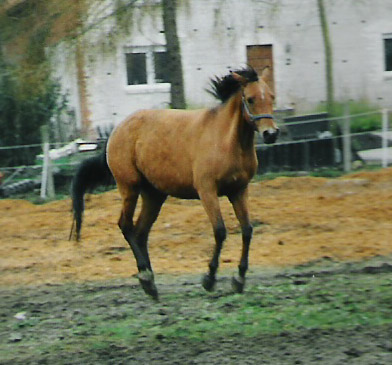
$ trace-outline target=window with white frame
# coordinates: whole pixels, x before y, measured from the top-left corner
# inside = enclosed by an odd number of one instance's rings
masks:
[[[392,33],[388,33],[390,34],[384,34],[383,38],[384,40],[384,54],[385,60],[384,65],[384,71],[392,72]]]
[[[127,85],[150,85],[162,83],[169,83],[167,68],[168,60],[165,47],[159,46],[161,47],[136,47],[127,49],[125,53],[126,67],[127,81]]]

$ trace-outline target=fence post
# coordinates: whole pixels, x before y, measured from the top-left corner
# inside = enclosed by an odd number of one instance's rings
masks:
[[[348,105],[346,105],[344,111],[344,115],[342,128],[343,140],[343,161],[344,171],[346,172],[350,172],[351,170],[351,163],[352,159],[351,152],[351,145],[350,124],[351,122],[349,113],[349,109]]]
[[[304,171],[310,171],[310,156],[309,152],[310,148],[309,143],[311,142],[304,142],[302,143],[303,147],[303,167],[302,167]]]
[[[382,113],[382,167],[387,167],[388,165],[388,130],[389,128],[388,123],[388,110],[383,108]]]
[[[41,189],[40,196],[44,199],[48,197],[52,198],[55,194],[53,176],[51,166],[51,162],[49,150],[49,134],[47,125],[46,126],[41,127],[41,133],[43,144],[43,166],[42,170]]]

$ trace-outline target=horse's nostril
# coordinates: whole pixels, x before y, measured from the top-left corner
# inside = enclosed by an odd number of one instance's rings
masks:
[[[269,130],[264,131],[263,134],[264,142],[267,144],[271,144],[275,142],[276,141],[279,134],[279,129],[277,129],[272,132],[268,131]]]

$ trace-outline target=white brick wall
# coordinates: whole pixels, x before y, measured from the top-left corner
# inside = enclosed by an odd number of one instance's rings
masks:
[[[224,75],[229,69],[246,66],[246,45],[272,44],[277,108],[293,107],[299,112],[308,111],[320,102],[325,102],[325,67],[323,42],[320,27],[316,0],[270,0],[266,1],[250,0],[179,0],[178,19],[178,31],[181,43],[186,99],[190,107],[212,106],[215,102],[205,90],[212,75]],[[383,0],[362,1],[350,0],[325,0],[331,40],[333,48],[335,94],[336,100],[364,99],[383,107],[392,107],[392,77],[384,72],[383,33],[392,33],[392,2]],[[93,126],[118,123],[128,115],[140,108],[166,108],[170,100],[169,89],[163,85],[156,87],[131,87],[126,85],[125,50],[127,46],[165,45],[160,9],[155,7],[147,12],[145,7],[139,7],[134,10],[131,30],[128,35],[120,38],[104,54],[98,46],[86,46],[87,83],[89,106]],[[96,43],[102,33],[112,30],[113,22],[110,18],[101,24],[99,29],[86,34],[87,43]],[[76,76],[74,71],[61,71],[64,85],[75,85],[75,81],[69,81]],[[78,110],[77,96],[73,96],[71,100]],[[75,86],[69,92],[75,95]]]

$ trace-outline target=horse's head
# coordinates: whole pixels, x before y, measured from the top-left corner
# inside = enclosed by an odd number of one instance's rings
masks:
[[[233,78],[241,84],[242,100],[243,116],[246,122],[247,122],[258,132],[263,135],[264,141],[265,143],[270,144],[275,142],[279,134],[279,129],[272,115],[273,111],[274,94],[268,86],[266,81],[269,76],[270,68],[265,68],[262,73],[261,77],[259,78],[249,80],[248,78],[235,72],[232,73]]]

